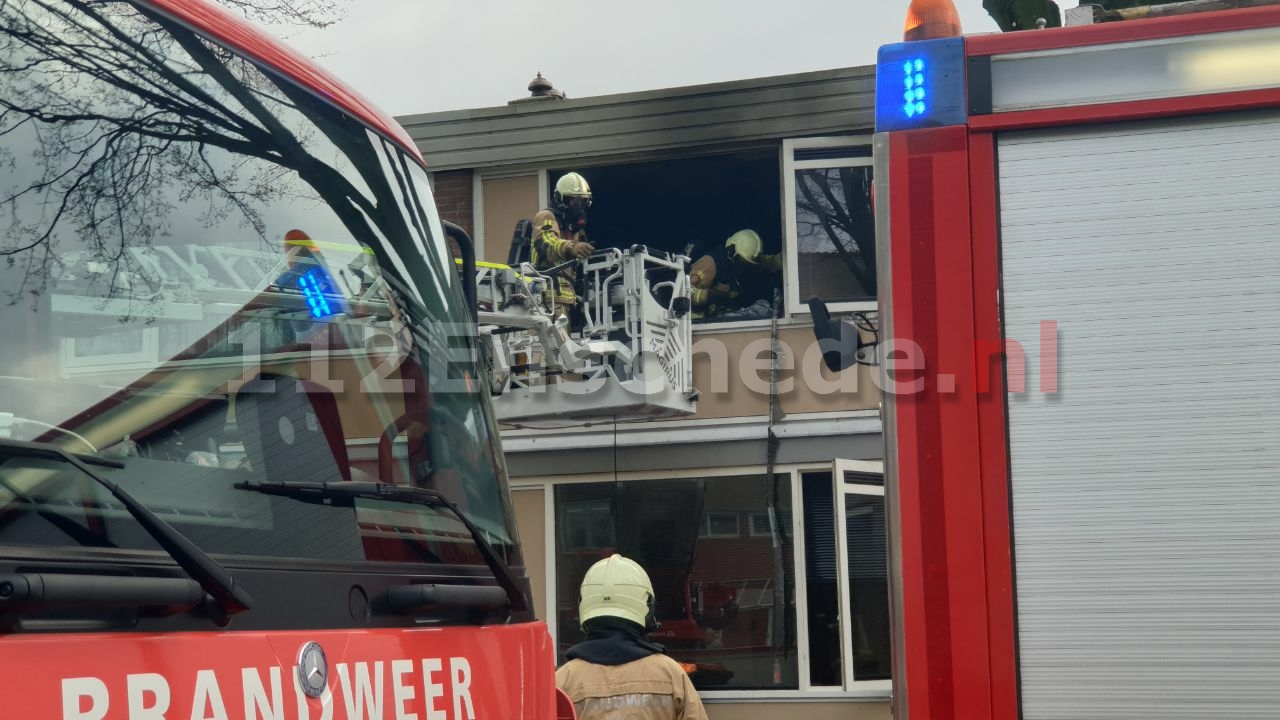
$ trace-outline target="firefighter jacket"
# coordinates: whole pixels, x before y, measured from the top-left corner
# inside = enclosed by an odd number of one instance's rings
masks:
[[[691,266],[691,281],[698,272],[711,278],[705,287],[691,287],[692,303],[701,316],[711,317],[748,307],[759,301],[771,301],[774,289],[780,286],[782,264],[780,255],[761,255],[755,264],[735,259],[724,247],[716,247],[709,250]]]
[[[601,665],[578,659],[571,660],[557,670],[557,684],[574,704],[579,720],[707,720],[708,716],[690,679],[678,663],[665,654],[653,654],[621,665]]]
[[[566,237],[556,216],[551,210],[545,209],[534,215],[531,248],[531,260],[536,270],[543,271],[574,259],[568,249],[574,242],[587,242],[585,229],[578,231],[571,237]],[[573,305],[578,301],[574,290],[575,271],[572,266],[560,273],[556,283],[555,298],[556,304]]]

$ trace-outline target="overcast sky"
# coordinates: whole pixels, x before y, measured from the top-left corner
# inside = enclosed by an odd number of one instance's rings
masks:
[[[873,63],[878,46],[900,40],[908,0],[645,0],[627,3],[593,0],[350,0],[346,19],[329,29],[295,35],[290,41],[394,115],[495,106],[528,94],[527,84],[539,71],[572,98],[760,77]],[[998,31],[977,0],[956,0],[966,33]]]

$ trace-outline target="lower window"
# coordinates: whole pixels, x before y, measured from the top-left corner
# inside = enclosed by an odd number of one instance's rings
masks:
[[[661,626],[649,639],[665,646],[672,657],[684,663],[698,689],[796,689],[799,684],[795,619],[795,597],[790,474],[778,474],[771,480],[768,475],[561,485],[555,488],[557,534],[558,662],[565,662],[564,652],[584,638],[578,619],[579,584],[590,565],[616,552],[639,562],[649,574],[655,590],[655,614]],[[594,521],[584,512],[588,508],[597,510]],[[593,525],[588,532],[578,529],[584,521]],[[597,511],[609,507],[607,517]]]
[[[661,627],[649,636],[685,666],[698,690],[842,690],[887,688],[891,673],[889,601],[883,480],[878,463],[837,462],[832,469],[738,476],[568,484],[555,486],[557,660],[563,664],[567,650],[585,638],[578,621],[579,586],[588,567],[617,552],[645,567],[654,585],[656,615]]]

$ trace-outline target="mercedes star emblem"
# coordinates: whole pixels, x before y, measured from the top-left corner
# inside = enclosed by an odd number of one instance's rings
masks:
[[[308,697],[318,698],[323,694],[327,686],[328,674],[327,660],[324,651],[317,642],[309,642],[302,647],[299,655],[297,669],[297,679],[301,689]]]

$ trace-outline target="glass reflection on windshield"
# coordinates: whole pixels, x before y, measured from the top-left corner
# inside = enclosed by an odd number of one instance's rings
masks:
[[[423,170],[390,143],[303,91],[163,18],[126,3],[0,4],[0,130],[0,208],[8,224],[0,238],[0,399],[0,437],[52,442],[77,452],[101,453],[127,462],[111,476],[155,510],[221,531],[202,537],[210,552],[423,561],[421,551],[402,552],[399,543],[423,535],[424,523],[441,530],[432,542],[460,542],[455,522],[429,510],[413,510],[413,519],[338,507],[358,543],[328,547],[294,537],[280,509],[290,499],[233,497],[235,481],[373,481],[429,486],[449,496],[514,561],[513,534],[491,408],[467,356],[474,342]],[[57,502],[65,489],[42,480],[30,467],[5,466],[0,472],[27,501],[0,496],[11,507]],[[115,518],[114,509],[90,503],[76,515],[83,522]],[[22,539],[0,507],[0,541],[22,543]],[[120,542],[125,530],[108,528],[103,542]],[[457,557],[448,548],[432,547],[430,557]]]

